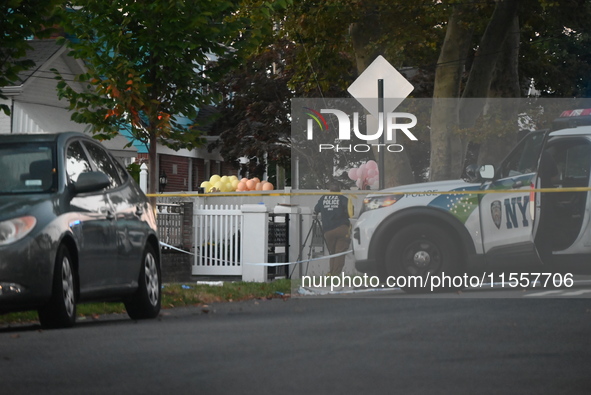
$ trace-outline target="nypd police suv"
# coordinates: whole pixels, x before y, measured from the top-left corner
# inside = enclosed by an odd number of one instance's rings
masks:
[[[553,131],[539,131],[528,133],[499,166],[486,165],[468,170],[466,179],[409,185],[389,189],[367,196],[352,233],[352,240],[357,269],[364,273],[381,277],[398,276],[458,275],[475,271],[491,273],[504,270],[515,272],[562,272],[591,273],[591,226],[589,216],[591,201],[588,193],[591,163],[591,110],[565,111],[554,124]]]

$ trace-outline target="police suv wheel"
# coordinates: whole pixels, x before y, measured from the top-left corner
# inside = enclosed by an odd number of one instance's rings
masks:
[[[431,289],[430,277],[439,276],[443,273],[447,276],[453,276],[458,274],[460,265],[456,243],[449,233],[434,225],[419,223],[410,225],[401,229],[393,236],[386,250],[385,265],[388,276],[404,277],[404,280],[398,278],[397,283],[405,292],[424,292]],[[438,288],[433,291],[442,291],[451,289],[440,283]]]

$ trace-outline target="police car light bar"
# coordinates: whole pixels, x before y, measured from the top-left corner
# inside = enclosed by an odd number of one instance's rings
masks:
[[[557,118],[553,121],[552,128],[553,130],[557,130],[569,128],[575,128],[579,126],[586,126],[591,125],[591,107],[586,109],[581,109],[567,110],[562,112],[559,118]]]
[[[585,116],[591,115],[591,108],[587,109],[579,109],[563,111],[560,116],[561,118],[566,117]]]

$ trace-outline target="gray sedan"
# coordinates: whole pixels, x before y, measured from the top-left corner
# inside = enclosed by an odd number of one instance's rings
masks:
[[[0,313],[33,309],[38,311],[41,324],[45,327],[66,327],[75,324],[77,302],[104,300],[123,301],[130,317],[134,319],[155,318],[160,311],[161,297],[160,255],[154,213],[146,197],[122,165],[106,151],[100,143],[80,133],[67,132],[56,134],[40,134],[6,135],[0,137]]]

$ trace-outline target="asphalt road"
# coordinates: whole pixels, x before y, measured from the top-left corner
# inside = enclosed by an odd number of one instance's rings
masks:
[[[0,329],[0,394],[79,394],[83,393],[202,394],[581,394],[591,393],[591,300],[575,298],[525,298],[515,289],[513,298],[473,298],[467,292],[446,297],[401,297],[391,292],[252,301],[168,310],[157,320],[135,322],[117,315],[79,322],[73,329],[44,331],[33,325]]]

